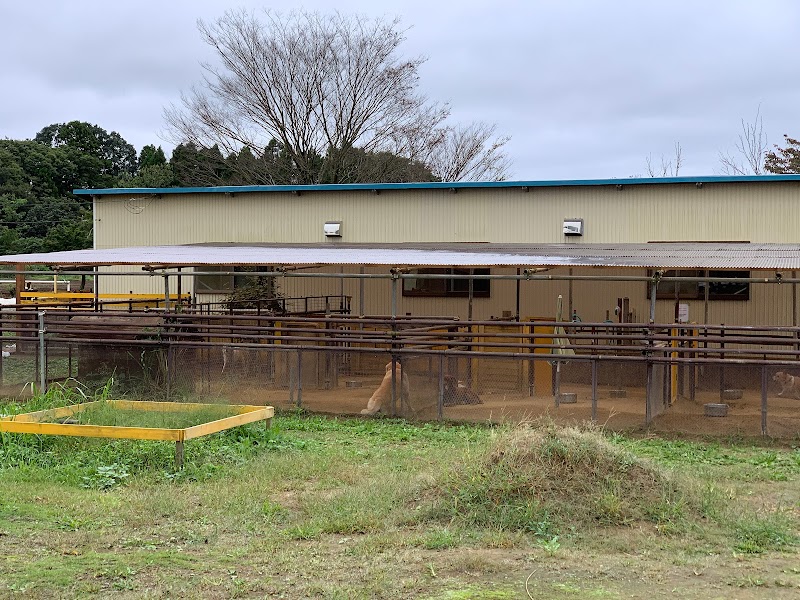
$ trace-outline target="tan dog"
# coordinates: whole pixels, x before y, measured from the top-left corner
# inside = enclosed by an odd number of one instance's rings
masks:
[[[779,371],[773,376],[773,380],[779,384],[781,389],[777,396],[787,397],[791,397],[796,399],[800,398],[800,378],[791,375],[783,371]]]
[[[375,391],[369,399],[367,408],[362,410],[360,414],[369,415],[373,415],[380,411],[385,404],[387,405],[391,403],[392,393],[392,374],[391,370],[392,364],[391,362],[385,366],[386,372],[380,385]],[[409,380],[398,361],[395,365],[395,380],[399,386],[401,402],[408,402],[410,398],[410,389]]]

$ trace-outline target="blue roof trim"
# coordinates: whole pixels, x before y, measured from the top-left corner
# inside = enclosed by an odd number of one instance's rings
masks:
[[[633,185],[656,185],[690,183],[728,183],[794,181],[800,181],[800,175],[752,175],[750,176],[693,176],[658,178],[628,178],[573,180],[518,181],[456,182],[388,183],[299,185],[272,185],[169,188],[122,188],[76,189],[72,192],[77,195],[161,194],[222,193],[281,192],[292,192],[378,190],[442,189],[502,188],[525,187],[567,187]]]

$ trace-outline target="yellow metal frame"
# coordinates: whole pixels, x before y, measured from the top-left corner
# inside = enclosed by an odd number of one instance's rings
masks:
[[[113,426],[45,422],[55,419],[69,418],[99,403],[106,403],[118,409],[166,412],[186,411],[203,409],[213,405],[197,403],[154,402],[148,401],[108,400],[82,403],[69,406],[9,416],[0,418],[0,432],[104,438],[174,441],[176,445],[176,465],[181,468],[183,461],[183,441],[200,437],[249,423],[265,420],[268,426],[274,414],[274,408],[270,406],[240,405],[228,405],[237,413],[232,416],[190,427],[178,429]]]
[[[96,298],[105,303],[107,307],[127,307],[133,300],[137,309],[152,308],[165,300],[166,295],[139,293],[117,294],[95,294],[91,292],[63,292],[41,291],[22,291],[19,296],[22,304],[58,303],[66,306],[73,302],[93,302]],[[190,300],[190,294],[169,294],[169,301],[175,303]]]

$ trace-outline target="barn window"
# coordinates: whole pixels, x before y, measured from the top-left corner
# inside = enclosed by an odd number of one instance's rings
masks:
[[[658,286],[656,299],[673,299],[677,297],[683,300],[703,300],[705,296],[705,286],[708,285],[708,294],[709,300],[749,300],[750,283],[746,281],[739,282],[693,281],[661,281]],[[707,273],[710,278],[739,279],[747,279],[751,276],[749,271],[736,271],[712,270]],[[705,277],[705,270],[669,270],[664,272],[664,277],[683,277],[690,278]],[[648,283],[647,292],[647,297],[650,298],[650,286]],[[652,272],[648,272],[648,276],[652,276]]]
[[[463,278],[425,278],[403,278],[403,296],[454,297],[469,297],[469,279]],[[490,275],[490,270],[486,268],[471,269],[465,268],[421,268],[412,270],[410,274],[429,275],[470,275],[471,271],[475,275]],[[473,279],[473,297],[490,297],[490,279]]]
[[[252,275],[247,271],[270,271],[274,269],[268,266],[250,267],[245,267],[237,266],[233,267],[227,266],[204,266],[197,269],[210,274],[202,275],[198,275],[195,279],[195,293],[201,294],[224,293],[230,293],[235,289],[243,287],[256,276]],[[229,274],[232,270],[235,274],[233,275]]]

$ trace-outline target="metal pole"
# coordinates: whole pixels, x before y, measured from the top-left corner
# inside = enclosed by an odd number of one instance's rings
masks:
[[[299,409],[302,405],[302,351],[298,349],[297,354],[297,406]]]
[[[0,341],[0,386],[3,382],[3,365],[2,348],[2,344]],[[1,315],[0,317],[0,340],[4,339],[3,338],[2,329],[5,324]],[[71,370],[70,375],[71,377]]]
[[[40,393],[43,394],[46,390],[46,372],[45,349],[45,311],[38,312],[39,330],[38,328],[39,342],[38,354],[39,362],[39,373]]]
[[[763,436],[767,436],[767,365],[762,365],[761,390],[761,432]]]
[[[468,305],[468,320],[470,323],[473,319],[473,308],[474,286],[474,281],[471,277],[468,282],[468,296],[469,300]],[[472,361],[471,359],[467,361],[467,378],[468,384],[471,388],[474,384],[473,380],[472,369]],[[470,340],[474,341],[473,329],[472,325],[468,325],[468,331],[470,335]],[[474,269],[470,268],[469,271],[470,275],[474,274]],[[471,345],[466,348],[471,351],[473,348]]]
[[[177,270],[178,274],[177,279],[177,299],[176,304],[179,309],[181,305],[182,285],[182,279],[181,274],[182,268],[178,266]]]
[[[654,278],[651,283],[650,308],[649,319],[650,324],[655,323],[656,303],[656,298],[658,283],[658,279]]]
[[[473,315],[473,307],[474,285],[474,281],[471,277],[468,281],[468,311],[467,320],[471,322]],[[474,270],[470,269],[469,271],[472,276]]]
[[[444,355],[440,353],[439,358],[438,396],[437,407],[437,415],[439,420],[443,420],[443,412],[444,390]]]
[[[574,310],[573,303],[573,280],[568,280],[568,320],[572,320],[573,310]],[[569,270],[569,275],[572,276],[573,274],[573,270],[571,267]]]
[[[296,366],[291,359],[289,352],[286,355],[286,363],[288,372],[289,386],[289,403],[291,404],[295,403],[296,372]]]
[[[392,318],[396,318],[397,314],[397,286],[398,279],[396,276],[392,278],[391,295],[391,314]]]
[[[646,397],[646,410],[645,421],[648,426],[652,419],[652,413],[651,408],[653,389],[653,363],[649,361],[647,363]]]
[[[392,354],[391,359],[391,415],[394,416],[397,414],[397,384],[396,371],[397,359],[395,354]]]
[[[94,309],[97,310],[99,305],[99,267],[94,267],[93,287],[94,299]]]
[[[392,355],[391,366],[392,370],[391,377],[391,416],[396,416],[396,401],[397,397],[396,390],[396,375],[395,371],[396,361],[396,356],[394,353],[396,346],[395,342],[397,334],[397,323],[396,319],[397,315],[397,298],[398,278],[395,276],[392,280],[392,339]]]
[[[724,363],[719,363],[719,390],[720,398],[722,398],[725,387],[725,372]],[[719,357],[724,360],[725,356],[724,352],[725,344],[724,340],[720,342],[720,352]],[[723,339],[725,335],[724,322],[721,326],[719,336]]]
[[[519,322],[521,317],[520,312],[520,280],[518,277],[515,282],[516,286],[516,297],[515,316],[515,320]],[[517,278],[520,274],[520,268],[517,268]]]
[[[592,360],[591,366],[592,386],[592,396],[591,400],[592,404],[592,414],[591,418],[593,422],[597,422],[597,412],[598,390],[597,372],[598,370],[597,360]]]
[[[165,312],[169,313],[170,309],[170,305],[169,282],[169,276],[165,272],[163,276],[164,280],[165,306]]]
[[[168,402],[171,396],[173,363],[173,346],[167,341],[166,366],[166,386],[165,384],[166,392],[166,399]]]
[[[364,317],[365,313],[365,309],[364,305],[365,297],[365,279],[360,277],[359,282],[359,315]],[[360,269],[360,274],[364,274],[365,270],[363,266]]]

